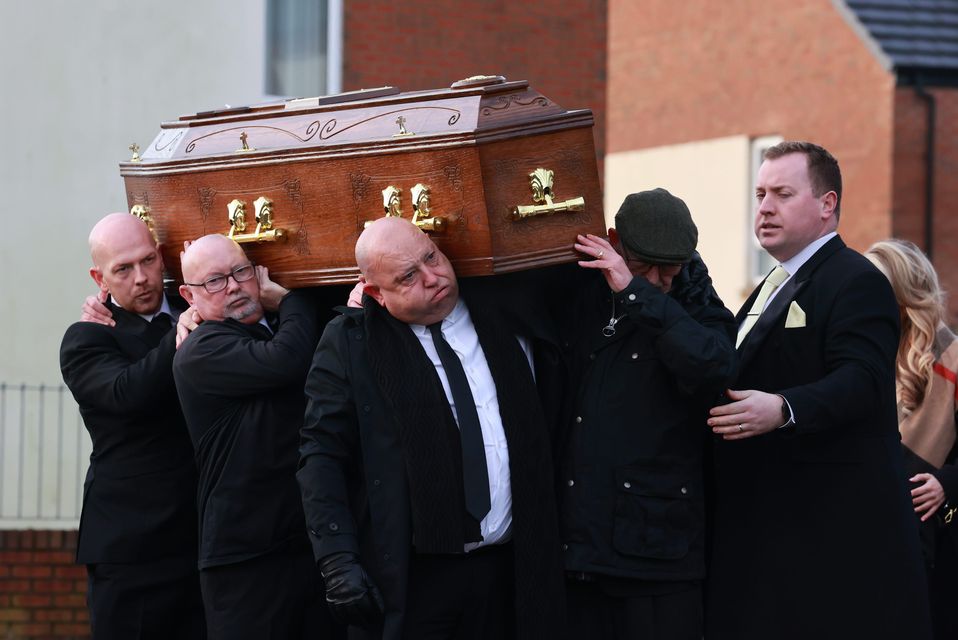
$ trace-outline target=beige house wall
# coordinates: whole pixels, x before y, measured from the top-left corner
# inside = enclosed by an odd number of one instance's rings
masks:
[[[699,231],[698,249],[710,270],[716,289],[724,302],[734,313],[751,290],[750,263],[753,247],[751,227],[751,199],[749,194],[751,181],[750,140],[747,136],[732,136],[704,141],[607,154],[605,165],[605,207],[607,226],[613,226],[614,215],[625,196],[633,192],[662,187],[684,200],[689,207]]]

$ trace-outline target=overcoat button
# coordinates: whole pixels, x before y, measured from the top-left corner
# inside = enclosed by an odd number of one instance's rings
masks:
[[[632,355],[631,353],[631,357],[634,361],[635,360],[638,358],[638,353],[633,353]]]
[[[381,485],[381,480],[379,479],[374,479],[373,484],[378,487],[379,486]]]
[[[577,416],[575,420],[577,424],[582,422],[582,418],[581,416]]]
[[[368,405],[364,405],[363,407],[363,411],[366,413],[368,413],[371,411],[371,407]]]
[[[684,495],[688,493],[688,491],[686,487],[682,487],[681,489],[681,493]]]
[[[631,301],[633,301],[637,298],[636,297],[634,293],[628,295],[628,299]]]
[[[628,489],[632,486],[630,482],[627,481],[623,483],[624,488]]]
[[[338,531],[339,527],[337,523],[334,522],[329,524],[329,529],[332,531]]]
[[[569,487],[573,487],[575,483],[574,480],[571,479],[567,481],[567,483]]]

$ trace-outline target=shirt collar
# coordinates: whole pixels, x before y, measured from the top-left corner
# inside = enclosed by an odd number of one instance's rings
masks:
[[[838,234],[835,230],[819,238],[808,245],[797,254],[788,260],[781,263],[790,276],[794,275],[820,248]]]
[[[163,292],[161,306],[155,312],[148,314],[137,314],[147,322],[151,322],[159,313],[166,313],[170,318],[174,318],[174,314],[165,293]],[[123,308],[114,298],[113,302],[118,308]]]
[[[262,325],[268,329],[271,335],[274,333],[272,328],[267,321],[264,312],[264,315],[260,318],[261,319],[257,322]]]
[[[442,321],[441,329],[450,329],[467,314],[467,309],[462,298],[460,296],[454,308]],[[415,324],[409,324],[410,328],[418,335],[423,336],[429,335],[429,331],[427,325]]]

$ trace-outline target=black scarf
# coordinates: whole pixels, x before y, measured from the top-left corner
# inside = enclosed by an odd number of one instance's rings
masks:
[[[461,449],[459,431],[436,370],[408,325],[395,319],[373,300],[365,304],[364,323],[369,342],[369,362],[378,385],[394,412],[398,424],[410,493],[414,545],[420,553],[462,553],[464,542],[480,540],[479,523],[467,515],[464,506]]]

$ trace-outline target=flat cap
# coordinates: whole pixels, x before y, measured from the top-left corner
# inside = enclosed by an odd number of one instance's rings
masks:
[[[615,225],[619,238],[633,258],[652,264],[680,264],[690,260],[697,245],[698,232],[686,203],[662,188],[630,194],[626,197],[615,216]]]

